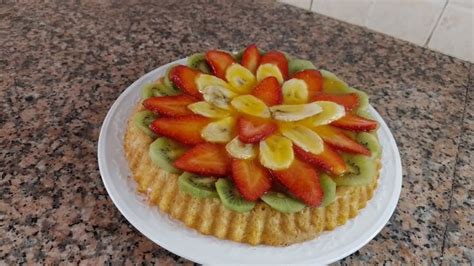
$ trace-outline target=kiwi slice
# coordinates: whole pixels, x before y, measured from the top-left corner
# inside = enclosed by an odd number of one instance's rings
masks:
[[[358,133],[356,137],[357,141],[371,151],[371,158],[376,159],[380,158],[381,154],[381,148],[378,141],[376,136],[374,133],[362,132]]]
[[[135,126],[139,128],[142,132],[146,134],[152,138],[156,138],[157,136],[150,128],[150,124],[158,117],[153,112],[147,110],[143,111],[142,111],[135,114],[134,119]]]
[[[292,59],[294,60],[290,60],[288,64],[289,72],[290,76],[297,72],[308,69],[316,69],[316,68],[313,64],[313,63],[307,60],[297,59]]]
[[[245,200],[240,194],[230,181],[223,178],[220,178],[215,184],[219,197],[224,205],[226,207],[237,212],[247,212],[253,209],[255,205],[255,202]]]
[[[172,173],[181,173],[182,171],[178,169],[173,166],[173,162],[186,151],[186,148],[182,145],[170,139],[163,137],[158,137],[149,147],[149,155],[151,159],[157,166],[166,171]]]
[[[235,51],[231,53],[232,56],[237,62],[241,62],[243,54],[245,50],[246,49],[242,49],[239,51]]]
[[[361,111],[365,111],[369,105],[369,96],[364,92],[358,89],[353,88],[349,88],[349,93],[355,93],[358,95],[359,103],[359,104],[356,110],[357,112]]]
[[[340,176],[334,177],[334,181],[336,182],[337,186],[364,186],[370,184],[377,173],[376,163],[373,158],[361,155],[354,155],[344,154],[343,157],[346,163],[349,167],[350,173]]]
[[[324,194],[323,200],[320,206],[321,207],[325,207],[332,203],[336,198],[336,184],[331,177],[325,174],[320,175],[320,183],[322,187]]]
[[[279,192],[270,191],[270,192],[265,193],[261,198],[262,202],[263,201],[276,210],[285,213],[293,213],[301,211],[306,205],[303,203],[291,197]]]
[[[201,72],[206,74],[210,74],[211,73],[211,69],[207,62],[203,53],[198,53],[191,55],[187,60],[187,64],[188,66]]]
[[[178,65],[174,64],[176,65],[171,65],[167,70],[164,77],[163,81],[163,85],[164,85],[162,89],[165,91],[165,95],[169,96],[181,94],[181,92],[173,83],[169,78],[169,74],[172,69]]]
[[[179,176],[178,181],[179,186],[180,190],[184,192],[193,196],[201,198],[218,197],[217,192],[215,188],[215,183],[217,180],[217,178],[209,177],[203,177],[187,172],[185,172]]]

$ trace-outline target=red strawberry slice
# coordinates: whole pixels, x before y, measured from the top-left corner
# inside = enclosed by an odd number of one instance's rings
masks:
[[[334,126],[342,129],[359,132],[360,131],[369,131],[374,130],[378,127],[378,123],[374,120],[366,119],[357,115],[351,114],[346,114],[345,116],[331,123]]]
[[[332,94],[328,94],[320,93],[322,94],[317,94],[310,100],[313,101],[331,101],[344,106],[347,112],[353,109],[359,105],[359,99],[357,95],[358,94],[353,93],[345,94],[337,94],[339,95]]]
[[[282,74],[284,79],[287,80],[288,78],[288,62],[284,54],[278,51],[270,51],[261,57],[260,64],[260,65],[268,63],[277,65],[277,66],[280,70]]]
[[[274,133],[278,128],[277,124],[273,122],[263,120],[240,117],[237,122],[237,127],[239,138],[242,142],[247,143],[257,143],[262,140]]]
[[[273,76],[269,76],[261,81],[253,90],[251,94],[262,100],[267,106],[271,106],[281,104],[283,101],[283,97],[282,93],[281,88],[277,79]]]
[[[231,64],[235,63],[235,62],[234,58],[228,53],[223,51],[214,50],[212,50],[207,52],[205,56],[208,63],[210,65],[213,72],[216,76],[226,81],[225,76],[226,70]]]
[[[272,172],[276,179],[283,185],[296,197],[301,200],[305,203],[310,206],[316,206],[320,205],[323,199],[324,193],[320,185],[319,176],[315,169],[310,165],[304,162],[295,159],[288,169],[276,171]]]
[[[186,106],[190,104],[196,102],[196,99],[190,96],[186,95],[178,95],[176,96],[171,96],[153,97],[146,99],[143,103],[144,107],[149,110],[156,113],[166,116],[173,116],[173,117],[190,115],[194,114]]]
[[[306,151],[296,145],[293,145],[294,151],[297,157],[303,161],[307,162],[328,172],[337,176],[343,174],[347,171],[347,167],[342,157],[333,149],[328,145],[324,143],[324,151],[317,155]]]
[[[319,126],[313,129],[325,142],[338,149],[342,151],[370,156],[371,152],[364,146],[358,143],[354,140],[349,137],[340,130],[334,127],[330,126]]]
[[[201,99],[202,97],[199,91],[195,82],[200,74],[200,72],[189,67],[182,65],[178,65],[171,70],[169,74],[170,80],[179,88],[190,95],[197,97]]]
[[[260,53],[256,45],[252,44],[245,49],[242,56],[241,65],[245,67],[255,74],[257,68],[259,64],[260,58],[261,58]]]
[[[175,117],[161,117],[152,122],[150,127],[156,134],[168,137],[182,143],[190,145],[198,144],[204,142],[204,140],[201,136],[201,131],[211,120],[202,116],[194,115],[189,116]]]
[[[294,74],[293,78],[304,80],[307,85],[308,89],[308,95],[309,99],[312,99],[318,94],[322,91],[323,83],[323,78],[321,74],[318,70],[309,69],[307,70],[300,71]]]
[[[246,200],[254,201],[258,199],[266,192],[271,188],[272,184],[271,180],[271,176],[267,169],[254,160],[242,160],[234,159],[231,164],[232,174],[232,178],[238,190]]]
[[[213,144],[209,143],[203,143],[196,146],[187,151],[180,157],[174,162],[174,166],[182,170],[202,175],[206,175],[221,176],[228,174],[230,168],[231,160],[228,156],[227,153],[222,145]]]

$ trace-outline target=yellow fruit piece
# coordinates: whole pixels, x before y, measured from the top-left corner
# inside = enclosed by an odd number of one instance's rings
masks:
[[[201,130],[201,135],[205,140],[209,142],[220,143],[225,143],[231,140],[234,136],[235,118],[231,117],[227,117],[217,121],[209,123],[206,127]]]
[[[233,98],[237,96],[237,94],[225,87],[220,86],[216,85],[210,85],[212,86],[208,86],[202,90],[202,94],[205,101],[219,108],[225,109],[228,110],[230,109],[230,103],[232,99]]]
[[[270,112],[268,108],[264,102],[256,97],[252,95],[242,95],[236,97],[232,99],[231,104],[237,111],[250,115],[265,118],[269,118],[270,116]]]
[[[319,113],[323,110],[318,104],[313,102],[313,103],[304,104],[288,105],[278,105],[270,107],[271,114],[274,119],[282,121],[298,121],[309,117]]]
[[[279,170],[286,169],[290,166],[294,159],[294,155],[291,140],[283,136],[279,135],[273,135],[259,142],[259,155],[260,163],[267,168],[274,170]]]
[[[252,72],[246,68],[239,64],[235,63],[226,69],[226,79],[232,87],[234,91],[240,94],[246,94],[250,92],[256,83],[256,79]]]
[[[345,82],[340,79],[334,74],[333,73],[326,70],[320,70],[321,73],[323,77],[323,91],[327,93],[338,94],[344,93],[348,93],[349,86]]]
[[[204,91],[207,87],[212,86],[216,86],[223,87],[229,90],[232,90],[231,86],[225,81],[215,76],[206,74],[200,74],[196,80],[196,84],[198,89],[201,93],[204,93]]]
[[[223,109],[221,109],[205,101],[202,101],[194,103],[188,105],[187,108],[191,110],[193,113],[201,115],[206,117],[213,118],[222,118],[226,117],[230,115],[230,112]]]
[[[324,145],[323,141],[320,136],[310,129],[304,126],[298,125],[293,127],[283,128],[280,131],[283,135],[289,139],[295,144],[304,150],[311,153],[316,154],[321,153],[324,149]]]
[[[283,101],[284,104],[298,104],[307,103],[308,101],[308,89],[307,84],[303,80],[297,79],[290,79],[283,83],[282,87]]]
[[[346,115],[345,114],[345,110],[343,106],[333,102],[327,101],[316,101],[318,102],[313,102],[319,105],[322,109],[322,112],[319,113],[313,116],[306,119],[305,124],[312,126],[326,125],[341,118]]]
[[[282,84],[284,80],[283,77],[283,76],[280,70],[276,65],[272,64],[263,64],[259,66],[256,73],[257,79],[259,82],[267,77],[272,76],[273,76],[277,79],[280,84]]]
[[[251,159],[255,157],[257,153],[255,147],[251,144],[244,143],[240,141],[238,137],[236,137],[228,143],[225,147],[228,153],[233,157],[239,159]]]

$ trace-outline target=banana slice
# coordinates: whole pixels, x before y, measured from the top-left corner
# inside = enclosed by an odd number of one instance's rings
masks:
[[[264,166],[270,169],[275,170],[279,170],[286,169],[290,166],[294,159],[294,155],[291,140],[283,136],[279,135],[272,135],[259,143],[259,155],[260,163]]]
[[[201,115],[206,117],[213,118],[222,118],[226,117],[230,115],[230,112],[223,109],[221,109],[205,101],[202,101],[194,103],[188,105],[187,108],[191,110],[193,113]]]
[[[250,93],[256,82],[256,78],[251,71],[239,64],[235,63],[227,68],[225,77],[229,84],[233,87],[234,91],[241,94],[245,94]]]
[[[269,108],[271,112],[274,119],[282,121],[298,121],[309,117],[319,113],[323,110],[317,103],[313,102],[313,103],[304,104],[290,105],[279,105],[273,106]]]
[[[242,95],[236,97],[232,99],[231,104],[237,111],[250,115],[265,118],[269,118],[270,116],[270,112],[268,108],[264,102],[256,97],[252,95]]]
[[[204,91],[207,87],[212,86],[216,86],[223,87],[229,90],[232,90],[231,86],[225,81],[215,76],[206,74],[200,74],[196,80],[196,84],[198,89],[201,93],[204,93]]]
[[[346,115],[345,114],[345,109],[343,106],[333,102],[327,101],[317,101],[313,103],[317,103],[322,109],[322,112],[319,113],[313,116],[306,119],[307,124],[311,126],[327,125],[328,124],[341,118]]]
[[[238,137],[235,137],[233,140],[228,143],[225,147],[228,153],[233,157],[239,159],[251,159],[255,157],[257,153],[255,147],[251,144],[247,144],[240,141]]]
[[[284,81],[283,76],[280,70],[276,65],[272,64],[263,64],[259,66],[256,73],[257,79],[257,81],[260,81],[266,78],[266,77],[273,76],[278,80],[281,85]]]
[[[298,125],[293,127],[283,128],[280,131],[282,134],[304,150],[311,153],[316,154],[323,152],[324,148],[324,143],[320,136],[310,129],[304,126]]]
[[[219,108],[229,110],[230,108],[230,103],[232,99],[233,98],[237,96],[237,94],[228,89],[228,88],[215,85],[210,85],[212,86],[208,86],[202,90],[203,97],[205,101]]]
[[[233,138],[234,134],[235,119],[232,117],[228,117],[217,121],[209,123],[206,127],[202,128],[201,135],[207,142],[221,143],[225,143],[229,141]]]
[[[297,79],[290,79],[283,83],[282,87],[283,101],[286,104],[298,104],[307,103],[308,101],[308,89],[307,84],[303,80]]]

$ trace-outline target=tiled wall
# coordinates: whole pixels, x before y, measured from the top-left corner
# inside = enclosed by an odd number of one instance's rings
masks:
[[[277,0],[279,1],[344,21],[371,29],[401,39],[474,63],[474,0]]]

